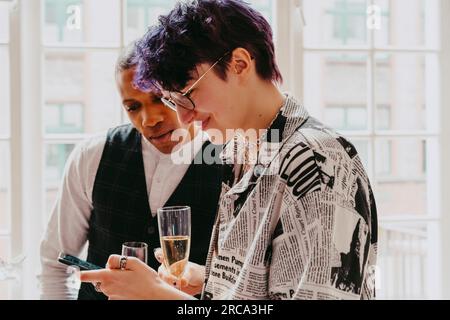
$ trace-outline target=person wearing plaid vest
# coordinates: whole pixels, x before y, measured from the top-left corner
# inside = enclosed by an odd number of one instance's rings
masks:
[[[153,249],[160,246],[156,214],[158,207],[188,204],[192,210],[192,241],[190,258],[202,265],[205,261],[220,191],[221,169],[214,159],[220,151],[194,126],[182,126],[178,120],[175,112],[163,106],[158,92],[143,92],[133,86],[134,69],[133,48],[131,44],[118,59],[116,71],[116,78],[124,109],[132,123],[110,129],[107,133],[93,136],[79,144],[71,154],[67,161],[62,183],[41,246],[42,271],[40,275],[42,299],[106,299],[103,294],[96,291],[92,285],[83,284],[79,290],[76,280],[67,271],[67,267],[57,262],[58,253],[62,252],[83,258],[83,247],[87,245],[87,261],[104,267],[110,254],[120,254],[122,243],[130,241],[146,242],[149,247],[148,265],[154,268],[159,265],[153,254]]]

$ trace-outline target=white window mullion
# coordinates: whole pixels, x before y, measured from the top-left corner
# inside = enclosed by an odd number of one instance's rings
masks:
[[[23,287],[22,299],[37,299],[37,273],[39,269],[39,248],[42,232],[41,228],[43,212],[43,172],[44,166],[42,118],[42,79],[41,24],[41,8],[40,1],[20,1],[21,25],[21,82],[22,140],[22,204],[23,208],[22,233],[24,252],[27,257],[24,262],[22,279]]]
[[[369,142],[369,163],[368,174],[371,182],[376,184],[376,170],[375,165],[376,161],[375,156],[375,149],[376,111],[375,88],[375,72],[376,72],[374,44],[374,29],[367,28],[368,44],[370,49],[368,53],[368,78],[367,111],[367,115],[369,116],[368,123],[368,130],[370,134]],[[375,1],[370,0],[368,4],[373,5]],[[372,189],[376,189],[376,185],[372,185]]]
[[[347,53],[345,52],[354,53],[367,53],[370,49],[369,47],[365,46],[313,46],[305,46],[303,47],[304,51],[313,52],[323,53],[324,52],[329,52],[336,53],[334,52],[343,53]]]
[[[44,45],[46,52],[59,52],[63,51],[78,52],[107,52],[117,50],[121,49],[120,48],[119,46],[103,46],[99,44],[91,44],[86,46],[79,44],[73,45],[60,44],[56,45],[50,45],[52,46]]]
[[[127,45],[125,42],[125,36],[127,25],[127,1],[125,0],[120,0],[120,11],[121,9],[120,16],[120,25],[121,23],[120,32],[120,50],[122,51],[125,47]],[[122,109],[122,105],[121,103],[119,104],[120,108],[120,122],[125,124],[126,118],[127,120],[126,115],[124,111]]]
[[[57,141],[77,141],[75,142],[81,141],[93,135],[89,134],[68,134],[62,133],[64,134],[45,134],[44,136],[44,140],[50,142],[54,142],[61,143]]]
[[[302,4],[300,0],[293,0],[293,9],[290,13],[290,19],[289,23],[290,31],[289,45],[290,55],[290,61],[289,65],[290,73],[290,85],[292,94],[297,97],[303,99],[304,95],[304,78],[300,75],[303,71],[304,67],[303,42],[303,31],[302,8]]]
[[[284,82],[281,90],[292,91],[292,77],[295,72],[290,64],[292,53],[291,49],[292,43],[290,42],[291,24],[291,16],[293,4],[291,0],[285,1],[277,1],[275,11],[277,24],[275,29],[274,39],[275,37],[276,55],[277,61],[279,61],[278,65],[283,76]]]
[[[45,141],[45,144],[55,144],[59,145],[64,144],[72,144],[76,145],[84,141],[86,139],[70,138],[63,138],[65,139],[57,138],[47,138],[43,141]]]
[[[304,46],[304,50],[312,52],[337,52],[366,53],[374,48],[363,46],[347,46],[343,47],[337,46],[316,46],[312,47],[308,46]],[[394,47],[376,47],[376,52],[389,53],[410,53],[435,54],[439,51],[435,49],[422,48]]]
[[[422,135],[425,139],[427,148],[426,153],[427,167],[426,165],[427,179],[427,216],[436,217],[436,222],[427,224],[427,250],[426,273],[427,280],[425,284],[425,296],[430,299],[442,299],[445,295],[449,282],[444,279],[447,277],[448,257],[448,251],[440,250],[447,247],[448,241],[447,237],[449,222],[445,220],[448,216],[448,211],[442,211],[441,205],[441,201],[448,201],[448,195],[440,197],[444,194],[445,187],[442,183],[448,183],[442,178],[447,174],[443,165],[441,155],[446,153],[450,142],[440,138],[438,133],[443,128],[447,126],[447,123],[438,124],[439,112],[446,113],[446,109],[445,98],[441,101],[440,91],[447,91],[443,76],[447,79],[450,73],[445,74],[445,62],[443,58],[441,62],[441,68],[444,74],[441,74],[438,61],[431,55],[426,55],[425,83],[427,84],[425,93],[426,97],[428,112],[426,127],[430,135]],[[439,21],[442,20],[442,27],[437,26],[438,34],[444,35],[448,30],[449,23],[445,26],[445,20],[448,20],[448,14],[449,10],[448,1],[440,1],[443,8],[442,15],[432,22],[439,25]],[[433,39],[428,38],[437,32],[427,32],[427,42],[427,47],[438,47]],[[430,53],[436,54],[440,54],[448,59],[449,51],[430,50]],[[442,45],[446,46],[448,41],[445,35],[442,39]],[[440,119],[446,119],[443,113]],[[438,5],[433,9],[438,10]]]
[[[441,43],[442,49],[440,54],[441,72],[441,111],[440,115],[441,127],[441,136],[440,143],[441,147],[440,178],[441,219],[440,233],[441,237],[440,241],[441,245],[440,255],[442,260],[441,266],[442,274],[442,298],[446,299],[450,299],[450,273],[447,271],[450,270],[450,197],[450,182],[448,178],[450,175],[450,127],[447,123],[450,118],[450,44],[450,1],[443,0],[441,3]]]
[[[119,16],[120,22],[120,30],[119,41],[120,48],[126,47],[125,46],[125,35],[127,22],[126,11],[127,1],[125,0],[120,0],[120,12]]]
[[[18,4],[14,3],[11,8],[10,15],[10,86],[11,90],[10,111],[10,128],[11,146],[10,151],[11,175],[11,232],[12,236],[11,253],[13,257],[22,254],[23,250],[22,225],[23,221],[22,216],[22,147],[21,130],[22,126],[21,121],[21,90],[20,92],[21,76],[20,45],[20,12]]]

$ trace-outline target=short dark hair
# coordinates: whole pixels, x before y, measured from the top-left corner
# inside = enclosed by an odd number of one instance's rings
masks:
[[[272,32],[270,25],[261,13],[251,8],[246,2],[238,0],[195,0],[187,2],[179,2],[169,14],[160,16],[158,25],[149,28],[144,36],[136,42],[136,57],[137,61],[135,83],[140,88],[144,90],[160,86],[166,90],[180,90],[185,87],[188,81],[192,79],[192,73],[197,65],[203,63],[213,63],[226,53],[240,47],[246,49],[255,60],[257,73],[262,79],[281,82],[282,77],[275,60],[275,53]],[[216,67],[214,71],[221,79],[226,80],[226,72],[232,55],[226,55]]]
[[[137,66],[136,47],[136,43],[132,42],[122,50],[117,59],[115,68],[116,76],[120,73],[127,70],[131,69]],[[151,86],[144,91],[151,92],[155,97],[161,98],[162,94],[159,88]]]
[[[132,42],[123,49],[120,53],[118,59],[117,57],[116,66],[116,73],[124,71],[132,68],[136,66],[137,65],[136,56],[136,43]]]

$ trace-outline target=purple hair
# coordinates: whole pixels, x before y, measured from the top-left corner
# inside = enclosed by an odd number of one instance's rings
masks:
[[[153,87],[162,88],[169,91],[180,90],[185,87],[188,81],[192,79],[192,73],[197,65],[203,63],[213,63],[225,54],[239,47],[245,48],[255,60],[257,74],[265,80],[282,82],[282,77],[275,61],[275,53],[271,27],[264,17],[245,2],[238,0],[197,0],[188,2],[179,2],[170,13],[159,17],[159,22],[156,26],[150,27],[146,34],[136,42],[136,69],[135,84],[142,90],[147,90]],[[221,79],[226,80],[226,71],[232,55],[226,55],[216,67],[214,71]]]

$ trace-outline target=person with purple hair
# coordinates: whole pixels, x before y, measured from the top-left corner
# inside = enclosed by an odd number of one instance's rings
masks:
[[[206,266],[189,263],[181,282],[181,291],[176,289],[177,283],[161,265],[157,272],[135,259],[111,255],[106,270],[82,272],[81,280],[87,282],[101,282],[103,292],[112,299],[188,299],[201,292],[203,299],[371,299],[375,297],[375,269],[377,245],[377,217],[376,206],[369,180],[356,150],[352,143],[311,116],[298,100],[290,94],[281,92],[278,86],[283,80],[275,59],[275,52],[270,25],[261,14],[241,0],[198,0],[178,3],[170,13],[159,17],[159,23],[151,28],[136,44],[137,60],[135,83],[142,90],[156,88],[162,92],[164,105],[176,111],[182,124],[199,121],[214,143],[224,144],[222,159],[224,166],[221,193]],[[158,249],[155,254],[161,263],[164,258]]]

